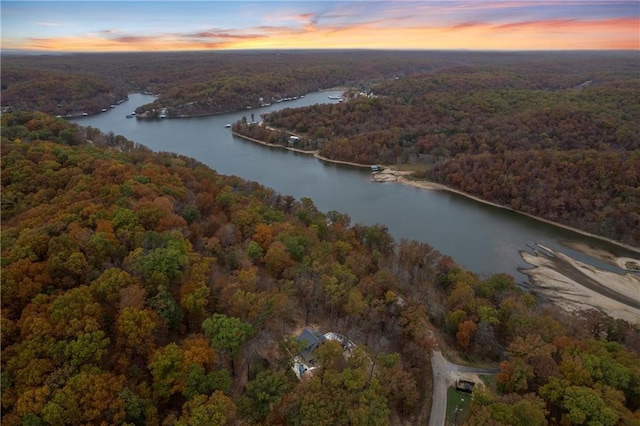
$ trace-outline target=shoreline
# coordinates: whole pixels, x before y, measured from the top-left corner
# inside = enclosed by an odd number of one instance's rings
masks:
[[[527,277],[530,283],[525,286],[529,291],[569,312],[595,309],[615,318],[620,318],[633,323],[640,323],[640,297],[633,296],[640,293],[640,274],[634,268],[640,264],[640,259],[617,256],[610,252],[592,247],[586,244],[566,242],[562,245],[591,257],[618,267],[625,273],[610,272],[584,263],[565,254],[540,245],[531,252],[520,250],[520,256],[530,267],[517,269]],[[423,181],[415,181],[407,178],[414,172],[408,171],[397,171],[385,166],[381,172],[372,174],[371,181],[383,183],[388,182],[402,184],[422,190],[447,191],[484,204],[514,212],[536,220],[611,244],[631,252],[640,254],[640,249],[618,241],[522,212],[480,198],[435,182]],[[318,151],[310,151],[269,143],[242,135],[232,131],[232,134],[248,141],[271,147],[288,150],[307,155],[311,155],[322,161],[362,168],[372,166],[345,161],[333,160],[320,156]]]
[[[372,181],[379,183],[396,183],[414,187],[418,189],[428,190],[445,191],[453,193],[475,201],[481,203],[510,211],[514,213],[520,214],[532,219],[568,230],[579,234],[606,242],[635,253],[640,254],[640,247],[636,247],[607,237],[602,236],[570,226],[524,212],[513,209],[509,207],[492,202],[462,191],[435,182],[427,181],[413,181],[405,177],[413,173],[409,171],[405,172],[395,171],[385,166],[383,171],[373,175]],[[231,131],[232,134],[246,140],[266,146],[288,150],[307,155],[311,155],[320,160],[332,163],[346,165],[361,168],[370,168],[370,165],[345,161],[328,159],[319,155],[319,151],[308,151],[265,142]],[[375,176],[385,176],[377,178]],[[622,266],[621,269],[627,269]]]
[[[351,162],[338,160],[333,160],[319,155],[319,151],[317,150],[312,151],[289,147],[277,144],[272,144],[240,134],[232,130],[230,131],[233,135],[246,140],[257,143],[261,145],[276,148],[278,148],[302,154],[312,156],[322,161],[331,163],[340,164],[361,168],[370,168],[370,166],[358,163]]]
[[[526,287],[535,294],[544,298],[568,311],[586,311],[594,309],[604,312],[611,317],[618,318],[634,323],[640,323],[640,275],[629,271],[621,274],[604,270],[580,261],[555,250],[538,244],[532,253],[522,250],[520,254],[523,260],[532,267],[518,270],[528,276],[533,285]]]
[[[179,119],[183,118],[206,117],[240,112],[253,110],[269,106],[268,105],[264,105],[251,106],[247,108],[243,109],[214,112],[209,112],[193,114],[181,114],[176,116],[156,117],[151,117],[143,115],[136,115],[136,119],[144,120],[165,119]],[[317,92],[326,92],[339,91],[346,92],[350,88],[347,86],[338,86],[338,87],[322,89],[317,90]],[[157,99],[160,95],[154,95],[149,93],[139,92],[131,92],[134,93],[139,93],[153,96]],[[304,97],[306,94],[315,92],[309,92],[297,97]]]
[[[405,178],[401,178],[396,182],[422,189],[433,190],[439,190],[451,192],[484,204],[503,209],[528,217],[532,219],[565,229],[589,237],[612,244],[632,252],[640,254],[640,247],[636,247],[604,236],[599,235],[567,225],[537,216],[486,200],[453,188],[434,182],[423,182],[412,181]]]

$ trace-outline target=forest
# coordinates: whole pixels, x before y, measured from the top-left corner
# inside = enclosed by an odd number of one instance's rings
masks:
[[[640,122],[640,64],[635,57],[621,55],[596,64],[583,58],[525,61],[513,63],[462,65],[386,81],[375,85],[365,92],[354,89],[346,91],[347,102],[281,110],[263,115],[264,126],[242,120],[234,125],[234,132],[271,143],[290,146],[288,136],[294,134],[300,138],[292,147],[317,152],[324,158],[366,164],[381,164],[415,171],[413,178],[431,180],[510,208],[635,246],[640,246]]]
[[[4,110],[39,111],[63,117],[98,113],[123,100],[133,91],[157,94],[154,103],[137,108],[137,118],[178,117],[243,110],[299,96],[321,89],[343,87],[348,102],[282,110],[261,118],[275,132],[245,120],[234,124],[234,132],[256,139],[289,147],[289,135],[300,136],[293,148],[319,152],[324,158],[366,164],[380,164],[414,170],[413,178],[430,180],[497,204],[636,247],[640,246],[640,175],[640,65],[635,52],[440,52],[353,51],[282,51],[79,54],[51,56],[3,56],[1,102]]]
[[[138,114],[156,118],[165,107],[169,117],[200,115],[242,110],[318,90],[346,84],[365,87],[372,82],[385,80],[395,76],[423,72],[442,66],[446,66],[466,58],[457,54],[415,52],[409,55],[397,52],[335,51],[252,51],[246,52],[194,52],[83,54],[28,56],[2,55],[2,106],[20,110],[35,110],[61,116],[99,113],[130,92],[146,92],[158,95],[158,100],[137,110]]]
[[[441,51],[284,50],[278,51],[156,52],[44,55],[13,55],[2,51],[2,66],[0,70],[2,85],[1,106],[20,110],[36,110],[56,116],[95,114],[126,97],[126,93],[137,92],[151,93],[158,96],[157,101],[138,109],[137,113],[156,118],[165,107],[169,117],[211,114],[242,110],[328,88],[347,86],[368,92],[373,85],[391,80],[462,67],[484,67],[492,65],[501,68],[518,66],[526,70],[534,66],[539,84],[552,88],[565,84],[580,84],[589,78],[589,69],[602,73],[620,66],[620,54],[626,61],[627,72],[632,73],[637,62],[633,54],[613,52],[527,52],[500,53]],[[494,78],[495,82],[505,81],[505,76]]]
[[[124,138],[38,112],[2,113],[1,236],[2,422],[7,425],[145,425],[347,425],[426,424],[429,415],[432,387],[430,352],[434,345],[465,360],[501,366],[494,385],[475,390],[467,424],[524,425],[564,424],[637,425],[640,420],[640,326],[596,312],[566,312],[523,291],[508,274],[481,276],[465,270],[427,244],[408,240],[395,241],[384,226],[352,224],[348,216],[337,211],[320,212],[308,197],[298,200],[237,177],[220,175],[193,159],[165,152],[157,153]],[[302,349],[296,339],[303,327],[343,334],[357,345],[347,358],[339,344],[329,340],[315,351],[321,368],[300,381],[291,369],[292,357]]]

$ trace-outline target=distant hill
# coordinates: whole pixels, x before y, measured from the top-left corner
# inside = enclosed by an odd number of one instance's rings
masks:
[[[376,83],[440,70],[481,66],[510,67],[531,64],[540,67],[550,67],[553,73],[556,63],[568,64],[562,68],[566,81],[579,84],[586,80],[584,63],[591,69],[607,70],[614,61],[625,60],[632,69],[637,60],[634,52],[513,52],[415,51],[323,50],[285,50],[281,51],[266,51],[123,53],[40,55],[18,55],[2,52],[2,107],[11,106],[17,110],[37,110],[54,115],[98,113],[131,92],[147,92],[160,96],[153,104],[141,107],[139,111],[155,114],[166,108],[170,116],[209,114],[239,110],[322,89],[348,85],[367,92]]]

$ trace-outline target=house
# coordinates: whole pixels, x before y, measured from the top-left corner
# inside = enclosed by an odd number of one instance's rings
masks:
[[[351,353],[352,349],[356,347],[355,343],[346,337],[337,333],[329,332],[324,334],[306,327],[297,339],[300,344],[299,354],[294,357],[292,368],[299,380],[307,374],[313,374],[312,371],[320,367],[317,363],[314,356],[314,351],[326,341],[331,340],[338,341],[342,347],[344,357],[349,357]]]
[[[326,340],[325,336],[321,333],[317,331],[305,328],[297,339],[300,345],[299,355],[294,358],[292,368],[298,378],[301,379],[304,375],[309,374],[318,367],[314,358],[313,352]]]
[[[456,390],[468,393],[472,393],[475,384],[473,381],[462,379],[458,379],[456,382]]]
[[[321,345],[326,340],[325,336],[321,333],[317,331],[305,328],[301,334],[296,340],[301,343],[300,355],[304,361],[310,364],[314,364],[314,358],[313,353],[317,347]]]

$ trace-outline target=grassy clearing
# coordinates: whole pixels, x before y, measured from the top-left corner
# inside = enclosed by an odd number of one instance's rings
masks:
[[[466,419],[469,413],[471,402],[471,394],[457,391],[455,387],[449,387],[447,393],[447,406],[446,425],[450,426],[463,423]]]

